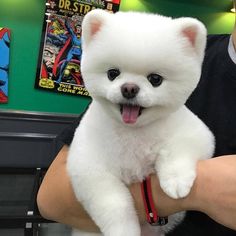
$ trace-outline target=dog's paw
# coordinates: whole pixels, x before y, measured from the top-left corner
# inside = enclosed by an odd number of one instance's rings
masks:
[[[188,195],[190,191],[196,176],[196,175],[195,171],[190,171],[187,173],[178,173],[176,176],[176,173],[171,176],[166,177],[164,176],[159,177],[160,179],[160,185],[164,192],[169,196],[175,199],[182,198]]]

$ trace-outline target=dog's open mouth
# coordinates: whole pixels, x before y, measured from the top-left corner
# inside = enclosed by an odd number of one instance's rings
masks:
[[[140,115],[141,115],[143,108],[143,107],[137,105],[125,104],[120,104],[120,110],[122,117],[123,122],[129,124],[134,124],[137,120]]]

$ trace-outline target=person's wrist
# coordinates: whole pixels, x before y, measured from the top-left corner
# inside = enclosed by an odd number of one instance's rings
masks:
[[[155,206],[159,216],[164,217],[171,215],[178,212],[189,210],[201,210],[203,198],[201,188],[199,188],[200,182],[204,181],[205,163],[204,161],[199,161],[197,165],[197,176],[193,186],[188,196],[184,198],[178,199],[173,199],[164,193],[160,186],[159,181],[156,175],[151,175],[151,184],[153,199]],[[135,201],[135,206],[137,211],[139,215],[140,222],[142,223],[146,222],[146,215],[142,196],[141,191],[141,183],[135,183],[130,186],[130,191]]]
[[[135,208],[137,212],[140,223],[142,224],[146,222],[145,208],[144,207],[140,185],[142,183],[133,183],[129,188],[129,189],[134,200]]]
[[[190,193],[184,198],[182,200],[181,204],[183,209],[186,210],[193,210],[202,211],[204,200],[205,202],[204,197],[208,191],[205,187],[206,185],[204,184],[206,180],[207,175],[206,164],[207,164],[206,160],[202,160],[198,161],[196,169],[196,178],[191,189]]]
[[[153,199],[159,216],[164,217],[171,215],[177,212],[179,212],[185,210],[183,199],[174,199],[170,197],[166,194],[164,192],[161,188],[159,182],[158,178],[154,175],[152,175],[151,178],[152,187]]]

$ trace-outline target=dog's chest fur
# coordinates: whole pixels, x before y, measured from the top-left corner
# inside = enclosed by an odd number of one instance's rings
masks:
[[[160,135],[163,131],[158,132],[158,127],[154,124],[147,126],[136,128],[130,127],[121,123],[120,124],[113,120],[108,116],[100,115],[96,120],[92,119],[93,115],[89,112],[85,116],[78,129],[77,133],[78,133],[77,137],[85,137],[81,134],[85,134],[89,141],[89,148],[83,148],[83,151],[88,150],[86,151],[94,150],[93,161],[97,161],[100,165],[104,165],[107,168],[120,179],[122,179],[126,184],[133,182],[142,181],[144,177],[154,172],[155,162],[159,154],[162,150],[164,142]],[[83,143],[83,140],[77,140],[77,143]],[[92,155],[90,152],[85,155]],[[99,159],[95,158],[99,155]]]
[[[158,147],[158,141],[157,137],[154,137],[153,133],[149,133],[145,130],[141,129],[135,132],[130,132],[129,128],[125,133],[125,129],[123,135],[118,135],[119,140],[114,144],[114,149],[117,145],[118,152],[113,153],[116,160],[113,161],[119,160],[120,176],[123,180],[127,183],[138,181],[142,181],[144,177],[154,172],[154,164],[156,159],[158,155],[157,151]]]

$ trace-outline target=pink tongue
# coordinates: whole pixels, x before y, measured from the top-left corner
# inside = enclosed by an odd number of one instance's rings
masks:
[[[131,124],[135,123],[139,115],[140,107],[138,106],[127,105],[123,105],[122,110],[122,118],[125,123],[127,123]]]

